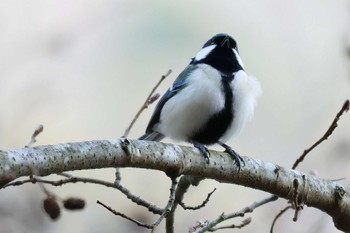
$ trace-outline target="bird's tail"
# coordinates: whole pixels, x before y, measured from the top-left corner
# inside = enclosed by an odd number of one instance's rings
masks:
[[[151,133],[146,133],[137,139],[139,140],[154,141],[160,141],[165,137],[164,135],[157,132],[149,132]]]

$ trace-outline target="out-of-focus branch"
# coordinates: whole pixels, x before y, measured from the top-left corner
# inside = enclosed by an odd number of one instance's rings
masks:
[[[299,183],[299,196],[308,206],[318,208],[332,216],[336,227],[341,230],[350,231],[350,192],[336,182],[322,179],[294,170],[284,168],[277,165],[246,157],[243,157],[245,165],[239,172],[237,168],[229,155],[223,152],[211,151],[210,164],[206,163],[199,151],[192,147],[181,146],[156,142],[119,139],[100,141],[92,141],[33,147],[0,152],[0,180],[3,185],[19,177],[31,175],[33,168],[41,176],[73,170],[113,167],[134,167],[152,169],[163,171],[168,174],[189,175],[197,177],[214,179],[222,182],[238,184],[268,192],[289,200],[293,198],[291,187],[296,178]]]

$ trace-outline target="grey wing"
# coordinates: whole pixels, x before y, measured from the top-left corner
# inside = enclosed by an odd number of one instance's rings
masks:
[[[154,141],[161,141],[165,136],[163,134],[153,131],[154,132],[146,133],[137,139],[139,140]]]
[[[150,140],[159,141],[165,137],[165,136],[159,133],[154,131],[153,128],[158,122],[159,124],[160,115],[163,107],[169,99],[170,99],[174,96],[180,91],[187,85],[186,81],[189,74],[195,69],[196,69],[196,65],[189,64],[184,70],[183,70],[174,82],[173,84],[166,92],[162,97],[157,104],[149,123],[146,129],[146,134],[145,134],[138,139],[143,140]]]

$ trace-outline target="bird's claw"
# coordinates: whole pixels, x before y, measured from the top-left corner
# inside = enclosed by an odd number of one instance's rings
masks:
[[[204,146],[204,145],[197,142],[191,142],[194,146],[195,147],[199,150],[204,157],[206,161],[207,164],[209,164],[209,159],[210,153],[207,147]]]
[[[218,142],[218,144],[225,148],[225,152],[229,154],[230,156],[231,154],[231,156],[234,161],[234,162],[237,166],[239,171],[241,170],[241,167],[245,165],[245,162],[244,161],[239,154],[234,151],[231,147],[221,142]]]
[[[227,147],[225,150],[225,152],[229,154],[230,156],[231,154],[232,160],[233,158],[235,164],[238,166],[238,170],[240,170],[243,165],[244,167],[245,163],[241,156],[232,149],[233,148]]]

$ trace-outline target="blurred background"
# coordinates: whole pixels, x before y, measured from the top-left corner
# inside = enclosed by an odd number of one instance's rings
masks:
[[[33,1],[0,1],[0,149],[7,150],[22,147],[28,143],[36,125],[44,124],[44,131],[37,139],[37,145],[112,138],[120,137],[152,88],[162,75],[170,68],[173,72],[158,90],[163,93],[206,41],[216,33],[223,32],[230,34],[238,41],[240,53],[248,73],[256,76],[262,85],[263,93],[258,102],[255,116],[239,137],[233,139],[228,143],[242,155],[251,157],[289,167],[303,151],[323,135],[345,100],[350,97],[350,4],[347,0],[329,1],[310,0],[280,1],[276,0],[200,1],[95,1],[79,0]],[[29,184],[0,191],[0,233],[35,232],[55,233],[62,232],[149,232],[113,215],[95,203],[99,200],[128,215],[150,224],[158,218],[127,200],[119,191],[91,184],[72,184],[61,187],[46,187],[62,198],[76,196],[86,199],[88,205],[83,211],[75,213],[64,211],[59,221],[53,222],[41,211],[42,200],[45,196],[38,185]],[[206,207],[195,212],[178,209],[176,216],[176,232],[186,232],[198,220],[212,220],[224,212],[236,211],[256,200],[266,197],[267,193],[243,187],[206,180],[186,193],[185,202],[189,205],[199,205],[213,188],[218,188]],[[330,179],[348,178],[340,182],[348,188],[350,173],[350,115],[346,114],[341,120],[339,126],[330,138],[314,150],[297,169],[305,172],[315,171],[319,177]],[[166,206],[170,184],[169,179],[161,172],[137,169],[121,169],[123,183],[134,193],[160,206]],[[322,233],[337,232],[330,217],[316,209],[304,208],[298,222],[292,222],[293,212],[288,212],[277,222],[275,232],[315,232]],[[285,200],[279,200],[255,210],[252,214],[252,223],[238,231],[243,233],[252,232],[268,232],[273,218],[287,204]],[[75,172],[73,174],[114,181],[114,169],[106,169]],[[154,105],[139,118],[129,137],[136,138],[144,132]],[[240,223],[242,219],[238,218],[226,223]],[[165,232],[162,224],[155,232]]]

